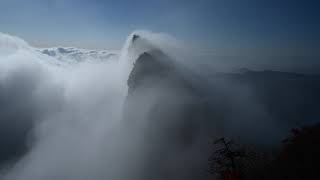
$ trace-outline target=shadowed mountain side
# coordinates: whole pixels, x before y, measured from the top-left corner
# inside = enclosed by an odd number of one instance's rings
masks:
[[[319,109],[320,109],[320,75],[306,75],[295,73],[272,71],[251,71],[249,70],[239,74],[223,74],[217,75],[220,80],[232,83],[236,83],[249,88],[256,96],[259,103],[264,105],[265,110],[270,116],[270,117],[278,122],[282,122],[294,127],[312,123],[319,121],[320,115]]]

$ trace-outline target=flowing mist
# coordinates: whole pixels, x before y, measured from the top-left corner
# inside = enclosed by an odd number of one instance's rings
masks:
[[[206,171],[209,141],[214,137],[225,136],[235,138],[242,142],[268,146],[276,144],[282,136],[294,123],[288,122],[279,122],[268,109],[251,85],[233,80],[231,76],[219,75],[212,68],[206,69],[199,65],[199,54],[169,35],[141,31],[137,31],[129,35],[121,51],[110,60],[73,62],[70,58],[67,62],[47,55],[18,38],[0,33],[0,88],[1,146],[7,148],[1,151],[0,159],[3,163],[1,169],[1,180],[46,180],[67,179],[71,180],[106,179],[114,180],[143,179],[187,179],[208,178]],[[143,66],[144,58],[155,59],[159,66],[154,69],[169,76],[163,79],[161,75],[150,73],[153,77],[142,79],[139,85],[129,83],[141,77],[133,77],[135,66]],[[138,58],[142,62],[136,62]]]
[[[17,37],[1,34],[1,41],[0,102],[5,108],[1,110],[2,119],[8,119],[1,123],[4,129],[11,129],[3,134],[9,141],[13,138],[17,138],[19,145],[7,147],[21,150],[21,154],[12,154],[15,160],[3,167],[2,173],[3,179],[13,180],[26,179],[121,179],[131,177],[122,177],[134,170],[125,167],[131,162],[122,158],[139,145],[133,137],[126,137],[130,134],[127,128],[123,128],[122,117],[122,109],[127,93],[127,80],[135,60],[141,52],[145,51],[152,45],[144,44],[132,47],[132,35],[129,36],[121,52],[117,61],[94,62],[87,62],[71,65],[42,54]],[[170,36],[139,31],[132,34],[140,34],[158,46],[169,47]],[[136,106],[140,106],[138,101]]]

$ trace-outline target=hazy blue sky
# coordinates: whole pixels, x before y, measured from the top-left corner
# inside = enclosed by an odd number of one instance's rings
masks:
[[[164,32],[172,35],[186,42],[192,43],[199,48],[209,52],[218,52],[218,54],[233,54],[259,52],[270,54],[282,53],[291,55],[314,55],[320,51],[320,5],[316,1],[278,0],[170,0],[51,0],[0,0],[0,31],[20,36],[35,46],[54,46],[58,45],[83,47],[88,48],[120,48],[127,35],[135,29],[145,29],[158,32]]]

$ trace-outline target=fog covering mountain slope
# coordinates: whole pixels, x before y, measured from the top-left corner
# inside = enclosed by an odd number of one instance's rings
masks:
[[[235,139],[239,142],[265,147],[274,147],[292,127],[319,121],[320,79],[319,75],[307,75],[274,71],[255,71],[247,70],[237,73],[219,73],[196,66],[194,52],[190,54],[171,36],[141,31],[136,31],[128,37],[119,55],[110,61],[79,61],[69,64],[73,59],[68,56],[78,50],[72,49],[69,55],[61,56],[60,48],[51,52],[60,52],[58,58],[38,49],[31,47],[21,39],[0,33],[0,120],[1,126],[0,146],[5,148],[0,151],[0,158],[2,166],[1,179],[12,180],[28,179],[32,180],[55,179],[119,179],[211,179],[206,172],[209,147],[209,140],[223,136]]]
[[[142,140],[139,148],[133,155],[138,155],[143,162],[137,179],[204,179],[208,178],[204,172],[206,168],[210,140],[220,137],[227,137],[235,139],[242,143],[265,147],[276,146],[286,135],[291,128],[305,124],[319,122],[320,94],[320,76],[305,75],[273,71],[254,71],[246,70],[241,73],[213,73],[211,77],[206,74],[189,73],[191,66],[187,66],[182,69],[178,62],[172,59],[159,49],[151,49],[139,55],[128,80],[129,92],[127,104],[128,121],[131,129],[136,128],[138,137]],[[138,100],[143,106],[134,105]],[[198,77],[189,77],[190,74]],[[139,44],[139,39],[134,42]]]

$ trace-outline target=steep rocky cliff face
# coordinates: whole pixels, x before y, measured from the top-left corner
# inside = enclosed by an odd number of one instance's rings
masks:
[[[319,76],[309,76],[292,73],[287,73],[271,71],[247,71],[239,73],[219,73],[205,79],[211,83],[205,81],[195,84],[183,75],[173,60],[159,49],[154,48],[141,53],[135,62],[134,67],[128,80],[129,89],[125,113],[125,121],[131,130],[136,131],[141,141],[141,149],[137,150],[137,154],[142,153],[139,157],[143,165],[140,172],[139,178],[148,179],[187,179],[208,178],[206,172],[209,141],[214,138],[223,136],[237,139],[238,142],[268,146],[280,142],[290,128],[303,124],[319,121],[320,95],[319,97],[320,80]]]
[[[208,117],[210,113],[208,108],[202,100],[201,95],[194,86],[183,77],[176,68],[174,62],[160,50],[152,50],[141,54],[136,61],[133,69],[128,80],[129,92],[127,100],[126,117],[126,122],[130,125],[130,129],[135,129],[143,141],[141,144],[142,148],[137,153],[142,153],[140,162],[142,162],[141,175],[137,178],[148,179],[194,179],[206,175],[201,173],[204,169],[207,162],[202,160],[205,156],[196,159],[192,157],[199,154],[195,148],[199,144],[202,146],[207,144],[206,139],[199,138],[199,136],[209,136],[204,123],[198,123]]]

